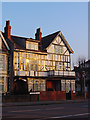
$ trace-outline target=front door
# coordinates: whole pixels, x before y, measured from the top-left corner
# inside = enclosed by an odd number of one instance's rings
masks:
[[[47,86],[47,91],[60,91],[61,89],[61,82],[58,80],[50,80],[46,82]]]
[[[61,89],[61,81],[57,80],[56,82],[55,80],[55,91],[60,91]]]

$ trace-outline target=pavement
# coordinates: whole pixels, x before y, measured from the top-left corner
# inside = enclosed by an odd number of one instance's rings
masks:
[[[73,103],[78,103],[89,102],[90,100],[90,99],[85,99],[87,100],[83,99],[85,100],[68,100],[54,101],[42,101],[28,102],[9,102],[11,103],[7,102],[9,103],[4,103],[0,104],[0,106],[5,107],[11,106],[9,107],[14,106],[28,106],[41,105],[48,105],[55,104],[59,104],[70,103],[68,104]]]

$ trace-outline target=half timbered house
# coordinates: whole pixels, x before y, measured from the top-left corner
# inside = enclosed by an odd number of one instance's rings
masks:
[[[9,82],[10,82],[8,91],[12,91],[12,86],[14,82],[14,81],[19,80],[17,81],[21,80],[26,81],[26,82],[28,86],[28,91],[65,91],[68,93],[71,89],[74,93],[75,91],[75,72],[73,71],[71,71],[71,59],[70,54],[74,53],[73,52],[73,51],[64,37],[61,31],[42,37],[42,34],[40,28],[38,28],[35,35],[35,39],[18,36],[11,35],[11,30],[10,21],[7,21],[6,24],[5,30],[3,34],[4,37],[9,45],[12,52],[10,52],[11,59],[10,59],[12,64],[11,65],[11,69],[9,66],[10,73]]]

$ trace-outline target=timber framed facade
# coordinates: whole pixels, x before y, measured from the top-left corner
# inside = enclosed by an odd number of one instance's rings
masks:
[[[75,72],[73,71],[71,71],[71,59],[70,54],[74,52],[73,51],[67,42],[63,35],[61,31],[42,37],[42,34],[40,28],[36,30],[35,39],[16,36],[11,35],[11,30],[10,21],[7,21],[4,33],[2,33],[10,49],[9,55],[11,56],[10,60],[8,60],[8,64],[10,63],[8,70],[10,71],[9,78],[9,82],[7,91],[4,92],[9,92],[13,90],[13,85],[16,80],[22,80],[26,82],[28,86],[28,91],[35,91],[33,92],[42,91],[66,91],[66,93],[67,93],[72,90],[74,93],[75,91]]]

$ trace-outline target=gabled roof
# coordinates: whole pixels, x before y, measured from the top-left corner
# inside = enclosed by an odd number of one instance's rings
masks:
[[[43,50],[46,49],[55,38],[58,34],[60,31],[59,31],[57,32],[56,32],[52,34],[46,36],[41,39],[42,48]]]
[[[1,39],[7,49],[7,50],[11,50],[10,49],[3,35],[1,31],[0,32]]]
[[[8,40],[3,32],[2,31],[2,35],[4,36],[3,39],[4,37],[6,41],[8,46],[10,49],[15,49],[13,48],[18,49],[26,49],[26,41],[39,42],[41,41],[39,40],[38,40],[30,38],[22,37],[11,35],[11,40],[13,41]],[[48,48],[51,43],[52,45],[52,43],[58,35],[60,36],[65,45],[71,54],[72,52],[73,54],[73,51],[69,45],[61,32],[62,31],[58,31],[52,34],[50,34],[44,37],[42,37],[41,42],[41,46],[42,50],[47,50],[47,48]]]
[[[59,32],[56,32],[52,34],[46,36],[41,39],[42,47],[43,50],[45,50],[53,41],[57,36],[58,35],[60,35],[61,38],[67,48],[70,52],[71,53],[73,53],[73,51],[69,45],[65,38],[61,32],[62,31],[57,31]]]
[[[74,52],[69,45],[62,33],[60,35],[63,41],[70,52],[70,53],[74,53]]]
[[[90,58],[89,60],[85,62],[86,64],[90,64]]]

